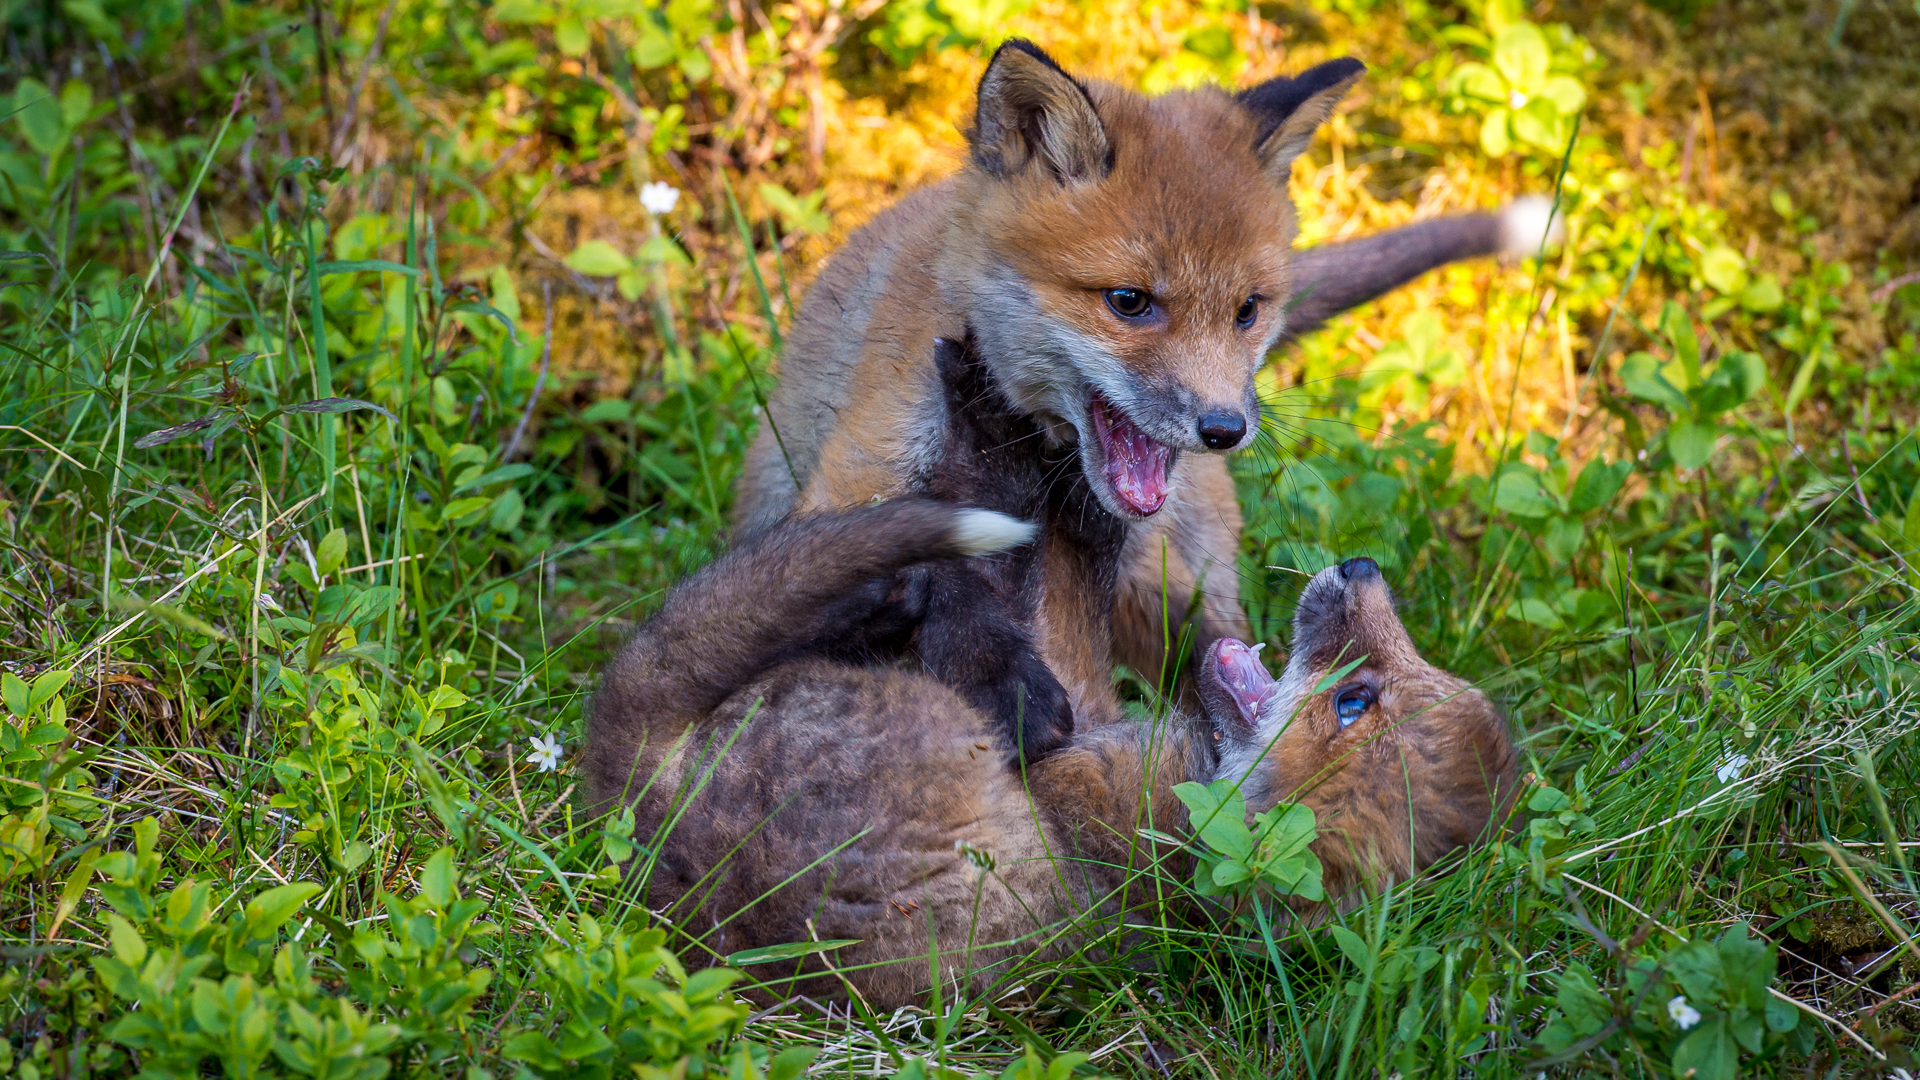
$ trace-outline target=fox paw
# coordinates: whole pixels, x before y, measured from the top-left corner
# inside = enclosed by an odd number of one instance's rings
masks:
[[[1065,746],[1074,734],[1074,721],[1071,702],[1065,689],[1037,654],[1026,653],[1015,662],[1005,678],[993,689],[997,700],[994,714],[999,718],[1009,744],[1014,748],[1013,760],[1016,765],[1023,759],[1030,764]]]

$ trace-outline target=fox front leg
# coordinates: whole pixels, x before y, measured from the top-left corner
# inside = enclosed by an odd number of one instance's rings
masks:
[[[1044,661],[1029,632],[986,574],[969,560],[927,564],[928,586],[925,612],[916,650],[930,674],[957,692],[991,720],[1013,762],[1035,762],[1067,743],[1075,730],[1069,694]]]

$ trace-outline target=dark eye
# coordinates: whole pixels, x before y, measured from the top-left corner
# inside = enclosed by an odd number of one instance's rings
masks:
[[[1150,314],[1152,309],[1152,300],[1150,294],[1143,290],[1131,288],[1118,288],[1105,291],[1105,296],[1108,304],[1115,314],[1128,319],[1138,319]]]
[[[1334,711],[1342,728],[1350,726],[1376,702],[1376,696],[1373,690],[1365,686],[1355,686],[1340,690],[1336,695],[1334,701]]]
[[[1257,297],[1250,296],[1243,303],[1236,312],[1235,319],[1238,326],[1243,329],[1250,327],[1255,320],[1258,312]]]

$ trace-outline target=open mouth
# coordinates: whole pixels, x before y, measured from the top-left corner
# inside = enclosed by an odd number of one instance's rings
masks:
[[[1162,508],[1169,494],[1173,450],[1149,436],[1121,411],[1096,392],[1091,397],[1089,410],[1104,457],[1104,478],[1117,501],[1130,512],[1141,517],[1151,516]]]
[[[1259,660],[1258,655],[1261,645],[1249,646],[1235,639],[1225,638],[1215,643],[1212,652],[1213,675],[1232,698],[1243,722],[1250,726],[1256,726],[1260,710],[1275,691],[1277,684]]]

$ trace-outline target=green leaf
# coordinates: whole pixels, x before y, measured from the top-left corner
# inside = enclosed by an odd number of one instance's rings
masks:
[[[1794,1005],[1768,993],[1764,1011],[1766,1025],[1769,1030],[1779,1033],[1789,1032],[1798,1025],[1799,1011]]]
[[[1705,1019],[1681,1040],[1672,1057],[1675,1076],[1686,1076],[1694,1080],[1735,1080],[1738,1072],[1738,1051],[1725,1014],[1714,1014]]]
[[[1372,952],[1363,938],[1357,933],[1345,927],[1336,925],[1331,928],[1331,934],[1343,955],[1358,970],[1364,970],[1372,956]]]
[[[417,268],[407,266],[387,260],[375,259],[322,262],[314,266],[314,272],[320,276],[369,271],[395,273],[413,277],[421,276],[422,271]]]
[[[54,694],[60,694],[74,674],[69,671],[42,671],[33,681],[33,696],[27,700],[27,711],[37,711],[43,705],[54,699]]]
[[[1674,422],[1668,429],[1666,435],[1666,448],[1677,466],[1684,469],[1697,469],[1708,462],[1715,448],[1720,431],[1716,425],[1680,420]]]
[[[1246,812],[1244,798],[1233,779],[1224,778],[1205,785],[1194,782],[1186,782],[1175,786],[1173,792],[1189,809],[1189,825],[1208,847],[1234,860],[1244,861],[1252,854],[1254,847],[1253,839],[1245,824]]]
[[[1684,415],[1690,412],[1690,404],[1684,393],[1670,382],[1662,372],[1658,359],[1645,352],[1636,352],[1629,355],[1618,369],[1624,389],[1632,396],[1661,406],[1673,415]]]
[[[1558,502],[1545,488],[1536,470],[1522,462],[1511,462],[1496,476],[1494,502],[1496,509],[1526,519],[1544,519],[1559,511]]]
[[[1913,549],[1920,550],[1920,482],[1917,482],[1909,497],[1902,523],[1901,535]]]
[[[1669,301],[1663,306],[1658,326],[1671,344],[1676,359],[1684,371],[1688,380],[1688,386],[1698,385],[1701,381],[1700,362],[1700,348],[1691,320],[1684,309],[1676,303]]]
[[[584,23],[578,19],[565,19],[556,25],[554,31],[555,44],[564,55],[575,57],[583,55],[590,46],[590,36]]]
[[[335,528],[321,540],[315,551],[315,561],[318,574],[323,577],[334,573],[343,566],[347,552],[347,534],[345,528]]]
[[[1450,81],[1451,92],[1489,102],[1504,105],[1507,100],[1506,86],[1498,73],[1484,64],[1470,62],[1461,65],[1455,69]]]
[[[0,696],[9,712],[23,720],[31,714],[31,690],[27,683],[11,672],[0,673]]]
[[[467,704],[469,699],[464,693],[449,685],[440,685],[434,689],[426,702],[428,712],[439,712]]]
[[[583,421],[598,423],[631,423],[633,416],[632,405],[623,399],[612,398],[598,401],[583,409],[580,415]]]
[[[1548,521],[1543,537],[1544,545],[1550,557],[1558,564],[1568,563],[1578,550],[1586,532],[1577,517],[1555,516]]]
[[[1762,274],[1752,280],[1741,293],[1739,300],[1742,307],[1749,311],[1762,314],[1772,312],[1780,308],[1784,302],[1784,294],[1776,277],[1771,274]]]
[[[490,506],[492,499],[482,496],[474,496],[453,501],[444,507],[441,518],[443,524],[454,524],[470,515],[476,514]]]
[[[1563,149],[1570,133],[1567,123],[1550,100],[1542,97],[1531,99],[1521,108],[1512,112],[1512,130],[1515,137],[1528,144],[1553,153]]]
[[[364,841],[354,840],[345,845],[341,854],[341,862],[345,869],[350,872],[355,871],[368,862],[374,854],[372,847]]]
[[[834,951],[859,943],[861,939],[835,939],[829,940],[785,943],[737,952],[726,957],[726,964],[737,968],[778,961],[795,959],[819,953]]]
[[[453,489],[455,493],[471,489],[488,487],[494,484],[516,480],[533,474],[535,470],[531,465],[524,463],[514,463],[461,480]]]
[[[1579,81],[1567,75],[1556,75],[1546,80],[1536,97],[1551,102],[1560,115],[1569,117],[1581,112],[1586,100],[1586,91]]]
[[[1517,22],[1503,29],[1495,39],[1492,57],[1493,65],[1511,87],[1530,96],[1542,89],[1552,59],[1544,35],[1537,26],[1526,22]]]
[[[1541,785],[1529,798],[1527,806],[1531,812],[1546,814],[1556,814],[1572,807],[1572,800],[1565,794],[1553,786]]]
[[[1587,514],[1608,504],[1618,492],[1631,470],[1630,462],[1623,461],[1609,463],[1597,457],[1584,466],[1573,485],[1569,501],[1569,510],[1575,514]]]
[[[364,400],[340,397],[329,397],[281,406],[280,411],[291,413],[308,414],[336,414],[354,411],[375,411],[391,421],[396,419],[392,413],[380,406]]]
[[[12,100],[13,118],[32,149],[41,155],[51,155],[64,145],[67,132],[62,119],[60,105],[45,85],[36,79],[29,77],[22,79],[15,85]]]
[[[107,43],[120,43],[122,39],[119,24],[105,13],[98,0],[62,0],[61,9],[73,22],[83,27],[88,35]],[[86,89],[81,80],[72,78],[63,89],[62,99],[69,97],[67,91],[77,84]],[[77,126],[84,114],[78,117],[69,115],[67,122],[71,126]],[[90,101],[92,95],[88,92],[87,97]]]
[[[489,514],[489,528],[498,533],[508,533],[518,526],[523,517],[525,506],[523,498],[518,491],[510,488],[495,498]]]
[[[1737,251],[1725,245],[1716,245],[1705,252],[1701,257],[1701,275],[1708,285],[1723,295],[1736,295],[1746,285],[1747,273],[1745,260]]]
[[[1187,33],[1181,43],[1184,49],[1214,63],[1225,63],[1233,58],[1236,51],[1232,33],[1223,25],[1212,23]]]
[[[540,0],[502,0],[490,8],[488,12],[492,19],[500,23],[545,25],[550,24],[554,16],[553,6]]]
[[[484,620],[499,620],[511,617],[516,610],[519,598],[518,586],[513,581],[506,581],[498,584],[481,593],[474,603],[475,613]]]
[[[508,1039],[501,1046],[501,1055],[510,1060],[527,1062],[540,1069],[555,1073],[564,1071],[568,1064],[550,1038],[543,1033],[527,1030]]]
[[[588,240],[579,245],[565,260],[567,266],[585,275],[602,277],[613,276],[631,271],[634,267],[632,262],[609,243],[599,240]]]
[[[800,1080],[820,1051],[816,1047],[795,1046],[774,1054],[768,1065],[765,1080]]]
[[[247,936],[254,939],[267,937],[275,933],[313,896],[322,891],[322,886],[311,882],[296,882],[267,890],[249,901],[245,909]]]
[[[1483,151],[1488,157],[1497,158],[1504,157],[1511,148],[1509,111],[1503,107],[1490,110],[1483,121],[1480,133],[1480,144]]]
[[[763,183],[757,187],[761,198],[778,213],[789,231],[818,235],[826,233],[831,227],[830,219],[822,208],[826,190],[820,189],[802,198],[795,196],[778,185]]]
[[[454,853],[451,847],[441,847],[425,864],[420,875],[421,895],[435,908],[444,912],[456,897],[457,876],[454,864]]]
[[[110,930],[110,943],[114,956],[122,962],[137,967],[144,961],[147,953],[147,944],[137,930],[124,918],[117,914],[109,913],[107,917]]]

